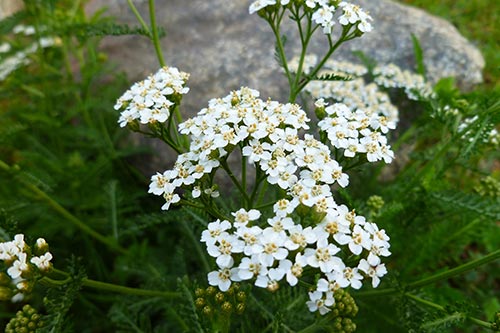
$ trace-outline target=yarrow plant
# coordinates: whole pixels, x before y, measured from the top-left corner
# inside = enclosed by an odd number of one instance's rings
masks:
[[[354,332],[359,324],[362,331],[442,331],[467,320],[486,329],[499,330],[500,315],[491,313],[494,301],[483,306],[492,323],[476,318],[467,295],[476,289],[494,296],[482,286],[495,285],[494,274],[485,274],[477,268],[500,258],[492,221],[497,221],[500,183],[494,174],[476,182],[470,176],[481,172],[478,150],[498,146],[498,104],[480,114],[476,105],[457,99],[455,91],[425,81],[423,63],[418,65],[419,75],[391,64],[379,65],[360,54],[363,64],[337,60],[335,52],[341,45],[378,30],[376,21],[358,4],[337,0],[248,0],[248,13],[266,21],[275,38],[275,55],[288,86],[288,96],[263,96],[256,87],[243,86],[208,100],[197,114],[184,110],[184,98],[190,98],[190,74],[165,62],[159,41],[163,31],[156,26],[154,0],[148,0],[150,26],[130,0],[126,1],[141,26],[137,28],[100,22],[97,16],[88,21],[82,4],[68,1],[68,13],[61,13],[50,4],[26,2],[33,13],[43,12],[48,24],[26,25],[6,22],[13,36],[38,37],[37,45],[27,49],[32,60],[54,56],[54,65],[48,64],[47,80],[52,80],[57,66],[64,67],[65,90],[45,91],[17,74],[36,72],[36,61],[23,61],[0,72],[18,90],[37,97],[22,116],[46,126],[53,117],[72,128],[63,138],[83,137],[81,146],[63,145],[62,154],[26,132],[12,137],[35,147],[26,152],[7,146],[7,163],[0,159],[0,171],[12,177],[1,193],[16,191],[27,200],[26,206],[9,198],[0,198],[0,299],[9,303],[5,332],[64,332],[74,318],[76,330],[142,331],[245,332]],[[88,44],[94,36],[133,33],[152,40],[160,69],[126,89],[117,85],[107,106],[98,91],[102,86],[93,74],[104,57]],[[123,128],[163,142],[170,148],[168,166],[147,178],[127,162],[131,155],[145,153],[123,143]],[[71,248],[80,256],[70,258],[65,271],[57,269],[46,241],[40,237],[32,247],[8,213],[33,204],[32,216],[44,226],[30,230],[33,235],[43,231],[53,246],[69,235],[76,240]],[[397,128],[406,107],[422,116],[407,129]],[[69,315],[70,309],[88,309],[99,327]],[[285,20],[295,31],[298,49],[291,49],[283,32]],[[55,215],[66,228],[61,237],[44,223]],[[14,43],[1,43],[0,58],[17,55]],[[458,285],[467,290],[464,304],[456,303]],[[323,40],[325,47],[310,53],[311,39]],[[33,157],[49,153],[56,162],[44,164]],[[456,191],[451,182],[467,183],[470,192]],[[458,279],[460,274],[475,269],[478,278]],[[46,115],[36,113],[41,102],[50,105]],[[89,279],[93,275],[102,280],[122,281],[130,286]],[[440,282],[438,292],[419,289]],[[478,247],[491,252],[477,259]],[[75,94],[59,104],[67,89]],[[364,315],[356,319],[359,298]],[[373,322],[373,318],[391,318],[387,323]],[[99,295],[87,292],[87,288],[107,292]],[[98,176],[92,190],[89,175]],[[83,73],[74,73],[76,59]],[[12,127],[9,131],[23,130],[32,126]],[[68,110],[72,104],[83,115]],[[74,42],[85,47],[73,51]],[[453,286],[444,281],[455,277]],[[42,170],[29,168],[40,163]],[[53,43],[43,38],[54,35]],[[152,298],[138,302],[136,297]]]
[[[33,249],[25,243],[24,234],[17,234],[12,241],[0,242],[0,299],[3,300],[9,299],[13,302],[19,302],[25,299],[26,296],[30,294],[33,289],[37,279],[49,272],[52,267],[51,261],[53,256],[49,251],[47,242],[42,238],[37,239]]]
[[[387,271],[382,259],[390,255],[389,236],[374,223],[334,199],[335,189],[348,187],[349,175],[343,170],[357,164],[382,160],[389,164],[395,158],[385,135],[396,127],[397,109],[378,105],[378,110],[370,105],[356,106],[337,103],[329,105],[322,97],[315,102],[319,122],[312,128],[320,128],[318,139],[311,130],[309,115],[297,104],[293,103],[293,87],[289,103],[260,99],[258,90],[243,87],[222,98],[214,98],[194,117],[179,124],[179,133],[188,136],[190,141],[187,152],[179,154],[173,168],[152,176],[149,192],[164,197],[163,210],[169,210],[175,204],[183,204],[204,209],[217,220],[208,224],[201,237],[209,255],[215,259],[217,270],[208,273],[208,283],[226,292],[233,282],[249,280],[256,286],[274,291],[284,282],[294,287],[301,281],[312,286],[307,304],[310,310],[325,315],[334,304],[334,293],[341,288],[359,289],[367,278],[375,288]],[[342,12],[338,20],[344,31],[337,44],[372,30],[371,17],[357,6],[346,2],[330,1],[256,1],[248,7],[251,14],[257,12],[276,28],[286,10],[297,17],[297,24],[308,24],[310,29],[303,38],[308,39],[315,32],[310,23],[317,23],[329,37],[337,19],[334,15],[337,8]],[[169,99],[169,95],[186,93],[185,79],[189,76],[175,68],[164,67],[156,74],[136,84],[119,99],[115,108],[121,111],[119,123],[123,127],[138,121],[152,129],[174,121],[170,109],[176,104]],[[221,169],[226,172],[241,194],[243,207],[231,212],[222,211],[214,197],[216,173]],[[282,53],[282,61],[291,81],[296,80],[296,89],[302,90],[313,75],[320,75],[324,64],[305,64],[306,57],[290,61],[290,66]],[[241,182],[235,176],[228,158],[237,151],[242,158]],[[253,186],[247,184],[246,164],[252,165],[256,173]],[[276,195],[263,204],[261,199],[269,184],[274,187]],[[338,152],[343,152],[344,159],[337,160]],[[175,147],[175,151],[182,151],[184,147]],[[139,130],[135,124],[131,129]]]

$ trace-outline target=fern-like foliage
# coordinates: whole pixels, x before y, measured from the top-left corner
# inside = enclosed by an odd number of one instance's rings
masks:
[[[134,27],[124,24],[120,24],[108,22],[101,22],[99,23],[89,23],[69,24],[62,27],[61,32],[66,35],[74,35],[83,37],[104,36],[112,36],[135,35],[140,35],[150,37],[150,32],[138,26]],[[163,27],[158,27],[159,36],[161,37],[165,36],[165,31]]]
[[[453,211],[459,210],[462,211],[467,211],[475,213],[478,217],[487,218],[493,220],[500,220],[500,206],[497,201],[487,198],[481,196],[476,194],[457,191],[447,190],[449,191],[432,192],[428,194],[439,203],[444,210]]]
[[[179,322],[182,331],[186,332],[203,333],[207,332],[203,327],[203,320],[199,315],[196,307],[194,298],[192,292],[194,288],[192,284],[187,277],[183,277],[182,279],[178,279],[178,289],[182,294],[182,302],[173,310],[178,317],[179,315]]]
[[[353,78],[349,76],[337,75],[338,74],[328,73],[330,74],[325,74],[317,76],[318,75],[310,76],[308,78],[309,80],[316,81],[351,81]]]
[[[68,267],[71,277],[71,281],[59,287],[49,289],[45,298],[44,299],[44,304],[48,314],[43,317],[42,320],[46,326],[36,331],[40,333],[69,332],[73,332],[73,326],[71,318],[68,314],[80,291],[82,284],[82,279],[86,277],[85,271],[75,258],[73,256]]]
[[[419,332],[426,333],[439,333],[449,331],[450,328],[461,325],[466,319],[465,314],[458,312],[448,314],[440,315],[436,313],[426,316],[423,323],[419,326]]]

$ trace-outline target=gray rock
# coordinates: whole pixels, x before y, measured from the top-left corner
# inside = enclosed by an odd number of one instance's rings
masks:
[[[0,0],[0,19],[2,19],[13,14],[18,11],[23,7],[23,1],[21,0]]]
[[[287,82],[274,58],[274,39],[271,29],[257,14],[248,15],[248,7],[253,0],[156,0],[158,25],[165,27],[167,37],[161,40],[167,64],[192,74],[188,83],[191,90],[183,99],[183,112],[190,117],[207,105],[209,99],[226,95],[232,90],[247,86],[259,90],[263,99],[268,97],[284,102],[288,99]],[[482,81],[483,58],[479,51],[459,34],[450,23],[417,9],[386,0],[358,0],[359,5],[373,16],[374,31],[342,45],[334,56],[338,60],[358,60],[351,52],[358,49],[381,64],[394,63],[405,69],[413,69],[415,65],[411,33],[418,38],[423,49],[429,79],[434,82],[444,77],[453,76],[461,88],[468,89]],[[150,73],[155,72],[159,66],[153,47],[146,38],[139,36],[106,37],[104,44],[104,50],[132,80],[141,80]],[[90,12],[104,5],[109,7],[108,13],[116,17],[119,22],[137,26],[137,22],[124,0],[92,0],[89,6]],[[311,46],[312,51],[318,54],[324,52],[327,44],[323,34],[318,33]],[[287,44],[287,52],[289,57],[299,54],[298,40],[291,38]],[[147,1],[134,0],[144,18],[148,18]],[[290,22],[282,29],[286,34],[295,31]],[[154,170],[158,161],[153,161],[148,165]],[[153,150],[162,146],[152,143]]]
[[[165,28],[168,36],[161,41],[167,63],[191,74],[189,85],[192,91],[184,100],[186,107],[194,112],[205,106],[210,98],[224,96],[230,91],[244,85],[260,90],[264,98],[271,97],[285,102],[287,94],[286,81],[274,59],[274,39],[271,30],[263,20],[255,14],[248,15],[248,7],[252,0],[171,0],[157,2],[157,23]],[[411,69],[415,67],[411,33],[418,38],[423,49],[429,79],[434,82],[444,77],[453,76],[461,88],[468,89],[482,81],[482,70],[485,61],[478,50],[459,34],[457,30],[448,22],[417,9],[386,0],[358,0],[359,5],[370,12],[374,19],[374,31],[342,45],[334,56],[340,60],[357,60],[352,51],[361,51],[381,64],[394,63],[405,69]],[[138,80],[158,69],[158,63],[151,43],[143,37],[132,36],[106,38],[104,49],[119,66],[128,73],[132,80]],[[136,20],[124,0],[93,0],[90,5],[90,11],[104,5],[109,7],[109,14],[117,17],[120,22],[137,25]],[[320,52],[325,49],[326,41],[319,33],[311,46],[312,51]],[[298,45],[292,38],[287,46],[288,56],[299,53]],[[147,1],[134,1],[140,10],[147,19]],[[284,29],[285,34],[295,30],[289,23]]]

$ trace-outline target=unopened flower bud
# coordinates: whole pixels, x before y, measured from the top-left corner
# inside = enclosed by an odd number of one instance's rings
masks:
[[[279,283],[276,281],[270,281],[268,284],[267,289],[271,292],[276,292],[279,288]]]
[[[207,286],[206,292],[207,296],[208,294],[209,296],[214,295],[217,290],[215,287],[211,286],[209,286],[208,288]]]
[[[221,310],[226,313],[228,314],[232,312],[233,311],[233,307],[231,303],[226,301],[227,302],[224,302],[221,306]]]
[[[222,292],[218,292],[215,296],[215,298],[214,296],[216,302],[221,303],[225,300],[225,297],[223,293]]]
[[[228,296],[232,296],[234,293],[235,291],[232,285],[226,292],[226,293]]]
[[[367,206],[371,209],[377,211],[381,209],[384,205],[385,203],[382,197],[375,195],[371,196],[370,196],[367,201]]]
[[[16,288],[20,291],[24,293],[29,293],[32,291],[33,287],[33,283],[31,283],[27,280],[22,280],[24,281],[21,281],[16,284]]]
[[[238,301],[243,302],[246,300],[247,296],[245,292],[241,291],[237,293],[236,297]]]
[[[236,106],[240,101],[237,95],[233,95],[232,99],[231,100],[231,104],[232,106]]]
[[[211,307],[207,305],[208,306],[206,306],[202,309],[202,313],[207,316],[211,316],[213,312],[213,311]]]
[[[204,298],[197,298],[195,301],[195,306],[198,308],[202,308],[205,304],[206,303]]]
[[[38,238],[34,247],[34,254],[38,256],[43,255],[47,252],[49,251],[49,246],[47,242],[42,238]]]
[[[196,288],[194,294],[195,292],[195,296],[197,297],[201,297],[204,296],[205,292],[206,291],[202,288]]]
[[[341,331],[343,327],[342,324],[342,318],[340,317],[338,317],[334,319],[333,324],[334,331]]]
[[[324,101],[324,99],[318,99],[315,103],[315,113],[319,121],[320,120],[324,119],[326,117],[326,113],[325,109],[326,105]]]
[[[500,330],[500,311],[498,311],[497,313],[496,311],[493,322],[494,329],[498,330],[499,332]]]
[[[243,314],[244,311],[246,307],[244,303],[238,303],[236,307],[236,313],[239,314]]]
[[[41,317],[34,308],[29,305],[25,305],[22,309],[17,312],[15,317],[10,320],[5,329],[5,333],[31,332],[35,332],[37,328],[43,327],[43,322],[41,321]]]

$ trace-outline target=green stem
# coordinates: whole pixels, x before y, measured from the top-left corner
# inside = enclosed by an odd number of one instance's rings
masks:
[[[182,199],[181,198],[180,203],[182,205],[191,207],[196,208],[201,210],[205,210],[205,207],[201,205],[197,205],[188,200]]]
[[[296,20],[300,36],[301,42],[301,52],[297,70],[293,84],[293,86],[290,92],[292,92],[294,88],[298,85],[302,72],[304,59],[306,54],[308,45],[311,35],[311,20],[309,16],[307,20],[306,34],[302,28],[301,20]],[[289,100],[290,103],[295,101]]]
[[[241,181],[242,187],[246,194],[247,186],[247,157],[242,155],[241,164],[242,172]],[[248,198],[246,202],[246,205],[243,206],[247,209],[248,209],[248,205],[252,203],[250,203],[250,198]]]
[[[207,273],[211,271],[210,265],[207,259],[206,255],[206,251],[205,251],[201,248],[201,244],[199,240],[194,235],[192,230],[188,227],[187,222],[188,221],[182,221],[181,224],[184,231],[186,235],[190,240],[194,247],[198,255],[198,258],[201,260],[204,271]]]
[[[469,262],[461,265],[452,269],[439,273],[429,277],[421,279],[412,283],[408,284],[408,288],[414,289],[440,281],[448,279],[452,277],[474,269],[480,266],[491,262],[496,260],[500,258],[500,249],[499,249],[483,257]]]
[[[151,38],[154,45],[157,57],[161,66],[162,67],[166,66],[165,62],[161,48],[160,43],[158,31],[156,23],[156,19],[155,14],[156,13],[154,0],[149,0],[149,11],[150,15],[151,31],[152,31]]]
[[[491,330],[495,330],[493,323],[488,322],[472,317],[467,317],[468,320],[471,321],[477,325],[480,326],[487,328]]]
[[[125,294],[141,296],[147,296],[171,298],[176,298],[181,296],[181,294],[177,292],[169,292],[154,290],[143,289],[137,288],[133,288],[122,286],[84,278],[82,281],[83,286],[95,289],[115,292]]]
[[[256,171],[254,188],[250,196],[250,208],[251,208],[258,204],[255,200],[257,194],[260,186],[262,182],[266,177],[265,173],[263,173],[259,167],[255,166]]]
[[[407,297],[412,299],[420,303],[436,309],[441,311],[445,311],[445,308],[440,305],[427,300],[421,298],[415,295],[408,293],[403,294]]]
[[[346,36],[349,30],[344,29],[341,36],[333,46],[329,50],[319,63],[312,71],[308,76],[302,79],[295,90],[291,96],[295,99],[296,97],[302,90],[311,80],[310,78],[315,77],[316,75],[330,57],[342,43],[348,40]]]
[[[94,230],[72,214],[53,199],[46,193],[40,189],[36,186],[30,183],[26,180],[17,176],[16,179],[37,196],[56,212],[66,219],[82,231],[112,249],[123,254],[124,254],[128,251],[115,242]],[[0,168],[8,172],[13,172],[12,168],[7,165],[7,164],[0,160]]]
[[[276,44],[279,58],[288,80],[289,86],[292,87],[293,81],[293,79],[290,70],[289,70],[283,43],[280,34],[280,30],[279,26],[280,24],[280,20],[277,21],[279,22],[274,23],[274,19],[271,17],[267,17],[269,18],[266,18],[271,27],[276,39]]]
[[[226,172],[235,186],[236,186],[242,195],[247,204],[250,202],[250,197],[249,199],[248,195],[242,186],[236,178],[229,167],[226,160],[225,159],[220,162],[222,167]]]
[[[94,289],[108,291],[125,294],[141,296],[163,297],[168,298],[177,298],[181,296],[181,293],[175,292],[170,292],[137,288],[133,288],[94,280],[86,278],[82,278],[82,286]],[[53,286],[57,287],[69,283],[72,279],[67,272],[54,269],[54,271],[60,274],[67,276],[67,278],[63,280],[56,280],[46,277],[41,278],[40,281],[42,283],[49,286]]]
[[[127,0],[128,5],[129,7],[132,11],[138,21],[143,29],[147,32],[150,38],[152,38],[152,35],[150,30],[148,26],[135,6],[132,1],[133,0]]]

